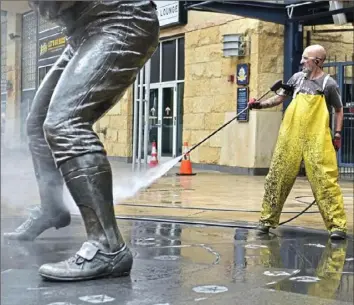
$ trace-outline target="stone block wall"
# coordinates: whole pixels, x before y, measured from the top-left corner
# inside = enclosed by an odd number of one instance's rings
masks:
[[[133,98],[132,87],[130,87],[116,105],[112,108],[95,124],[94,128],[100,139],[102,141],[109,156],[116,156],[124,158],[128,158],[132,156],[132,128]]]
[[[282,42],[283,28],[280,26],[252,19],[238,18],[222,24],[216,24],[212,27],[193,30],[185,34],[185,78],[183,139],[191,146],[197,143],[236,115],[237,84],[228,82],[228,76],[236,74],[236,67],[238,63],[250,63],[250,96],[258,97],[268,90],[271,84],[283,75],[283,46]],[[268,167],[281,119],[281,107],[269,110],[267,115],[258,111],[251,111],[249,122],[234,122],[204,143],[191,154],[191,160],[196,163],[226,165],[245,168]],[[222,45],[223,34],[244,34],[250,42],[250,54],[244,57],[232,58],[223,57]],[[255,131],[259,129],[264,133],[272,133],[266,137],[257,135]]]

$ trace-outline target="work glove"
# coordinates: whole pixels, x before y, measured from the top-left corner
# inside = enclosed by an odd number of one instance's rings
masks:
[[[251,98],[248,103],[248,107],[250,110],[255,109],[262,109],[262,105],[261,104],[259,100],[258,102],[255,98]]]
[[[333,144],[336,151],[338,151],[341,147],[341,136],[338,134],[336,134],[333,139]]]

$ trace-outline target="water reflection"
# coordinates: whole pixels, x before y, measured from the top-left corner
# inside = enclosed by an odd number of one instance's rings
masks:
[[[132,224],[132,230],[131,241],[132,247],[153,247],[153,251],[143,251],[149,253],[154,257],[159,256],[166,257],[171,256],[171,259],[176,256],[180,256],[181,252],[181,248],[179,247],[181,244],[181,236],[182,230],[181,225],[172,223],[158,223],[152,222],[148,224],[142,221],[134,221]]]
[[[315,241],[305,236],[289,239],[272,235],[261,237],[257,237],[253,231],[243,230],[237,230],[235,236],[234,253],[235,257],[233,279],[234,281],[251,282],[263,281],[267,288],[277,290],[305,294],[322,298],[335,299],[349,302],[353,301],[353,250],[353,243],[346,241],[334,243],[329,239],[321,238],[317,237]]]

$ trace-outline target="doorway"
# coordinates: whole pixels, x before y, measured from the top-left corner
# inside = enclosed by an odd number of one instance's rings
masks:
[[[178,120],[177,101],[177,83],[173,84],[164,84],[152,85],[150,91],[149,120],[149,148],[151,151],[152,142],[156,142],[158,158],[160,160],[165,160],[173,158],[177,156],[177,124]]]

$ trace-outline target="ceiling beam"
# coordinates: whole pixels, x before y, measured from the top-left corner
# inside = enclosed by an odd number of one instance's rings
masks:
[[[243,17],[257,19],[261,20],[280,24],[284,24],[287,18],[286,11],[281,4],[277,6],[271,3],[264,3],[260,6],[255,4],[251,5],[246,1],[233,2],[229,1],[225,1],[221,2],[217,1],[206,1],[197,3],[190,1],[186,1],[187,3],[186,8],[189,9],[201,11],[217,12],[218,13],[238,15]]]

